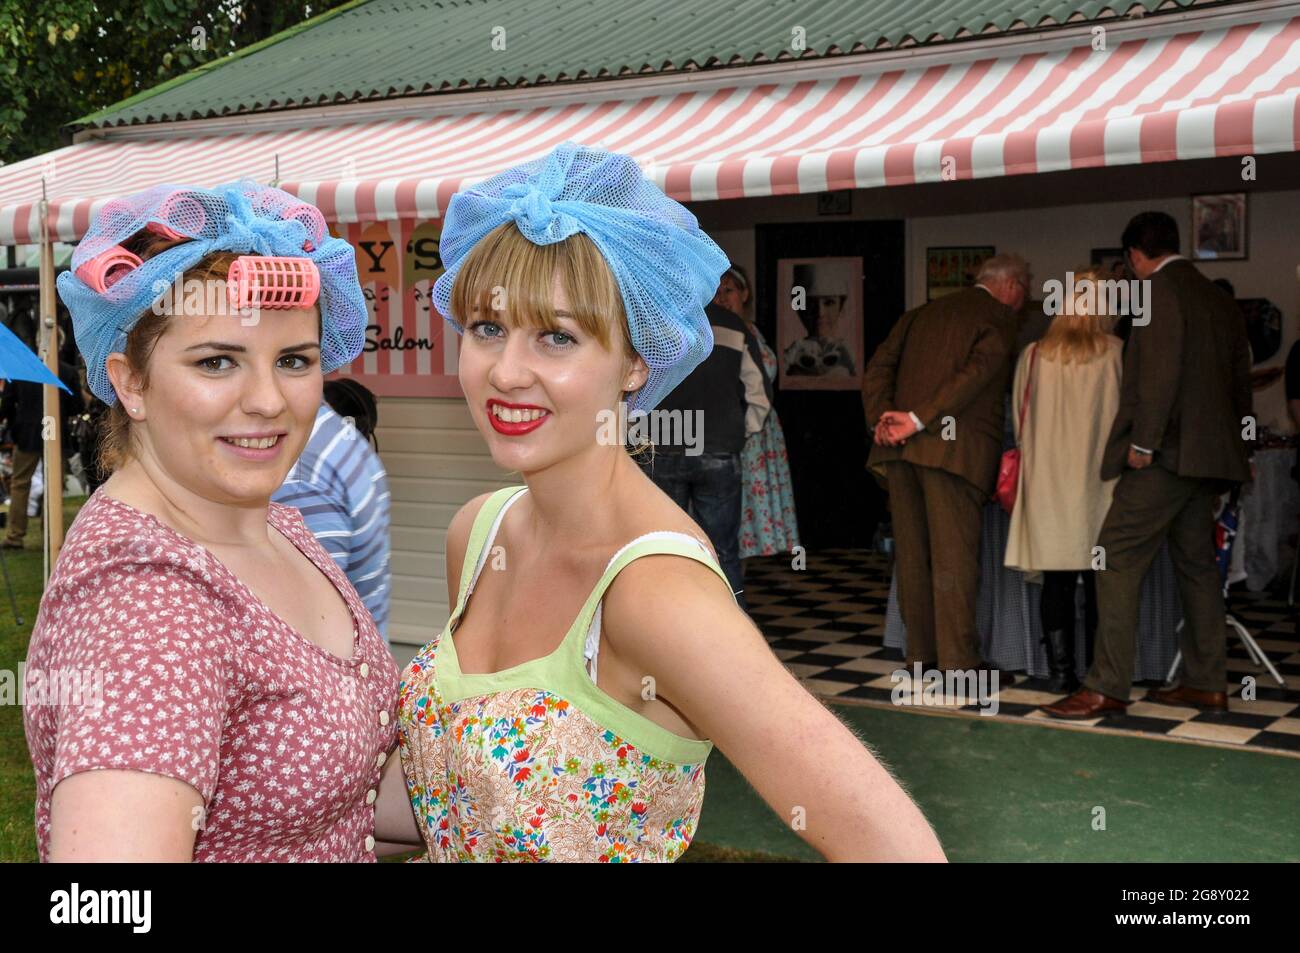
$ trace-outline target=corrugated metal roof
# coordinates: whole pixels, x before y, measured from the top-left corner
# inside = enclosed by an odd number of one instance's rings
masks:
[[[73,127],[99,127],[178,120],[448,92],[615,79],[626,76],[745,66],[801,58],[851,55],[1020,30],[1030,30],[1242,0],[790,0],[619,0],[371,0],[349,5],[78,121]],[[796,27],[803,30],[803,49],[794,45]]]

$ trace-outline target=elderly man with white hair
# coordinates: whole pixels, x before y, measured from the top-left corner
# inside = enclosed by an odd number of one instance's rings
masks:
[[[899,605],[907,631],[906,664],[963,671],[991,667],[982,659],[974,615],[979,584],[981,510],[995,487],[1002,448],[1004,396],[1017,336],[1017,316],[1029,292],[1029,266],[1017,255],[998,255],[983,263],[974,286],[935,300],[902,316],[873,356],[864,374],[863,405],[875,440],[867,465],[885,478],[889,492],[895,536]]]

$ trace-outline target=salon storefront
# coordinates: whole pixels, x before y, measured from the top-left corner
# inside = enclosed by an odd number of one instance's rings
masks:
[[[431,307],[430,288],[439,273],[439,219],[455,190],[571,138],[632,154],[668,193],[688,205],[729,256],[754,278],[753,318],[784,362],[776,406],[786,431],[806,546],[869,546],[879,501],[862,468],[866,430],[857,389],[863,365],[901,312],[962,283],[981,255],[1015,251],[1028,257],[1037,283],[1106,256],[1134,212],[1153,207],[1173,213],[1187,236],[1227,208],[1216,259],[1199,261],[1207,275],[1231,279],[1241,299],[1267,299],[1281,312],[1272,349],[1258,364],[1280,364],[1296,335],[1297,263],[1293,229],[1300,206],[1300,3],[1251,3],[1105,23],[1102,43],[1089,23],[865,54],[512,90],[483,90],[212,118],[83,127],[69,147],[0,169],[0,245],[40,242],[44,185],[51,237],[75,243],[103,200],[166,180],[208,185],[244,176],[278,185],[323,209],[334,232],[352,242],[371,314],[364,353],[346,370],[382,397],[379,442],[393,497],[391,638],[400,657],[422,644],[448,613],[442,557],[445,526],[465,499],[514,481],[495,467],[471,421],[456,380],[457,339]],[[813,334],[787,307],[791,285],[803,285],[828,304],[821,320],[844,345],[835,373],[798,374],[799,341]],[[1257,395],[1261,423],[1287,428],[1279,385]]]

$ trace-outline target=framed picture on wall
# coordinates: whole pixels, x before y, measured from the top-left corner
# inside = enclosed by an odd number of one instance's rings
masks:
[[[861,388],[863,363],[862,261],[861,257],[822,257],[818,258],[782,258],[777,261],[777,295],[778,387],[791,390],[856,390]]]
[[[1223,259],[1246,259],[1247,252],[1246,193],[1241,193],[1192,195],[1192,236],[1193,258],[1200,260]]]
[[[974,285],[976,276],[982,263],[995,254],[995,246],[947,246],[926,248],[927,302]]]

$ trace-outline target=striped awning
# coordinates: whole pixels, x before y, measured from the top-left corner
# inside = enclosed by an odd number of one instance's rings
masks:
[[[74,242],[84,233],[97,202],[166,181],[208,186],[244,176],[278,184],[321,208],[329,220],[339,222],[438,217],[456,190],[571,139],[631,154],[670,195],[682,201],[738,198],[1224,156],[1296,151],[1300,146],[1300,18],[1281,18],[1227,27],[1131,39],[1097,50],[1086,35],[1073,47],[913,68],[869,69],[845,78],[744,84],[645,97],[299,128],[287,112],[282,129],[179,137],[87,141],[0,169],[0,245],[39,240],[38,202],[44,176],[56,238]]]

